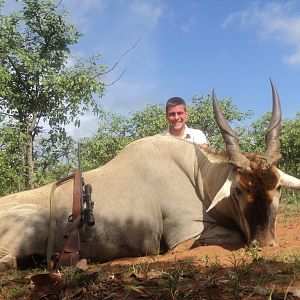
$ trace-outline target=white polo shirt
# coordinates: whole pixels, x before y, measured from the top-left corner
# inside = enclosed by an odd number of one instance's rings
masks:
[[[201,130],[197,129],[190,128],[185,125],[185,129],[184,134],[182,138],[188,140],[197,144],[208,144],[208,143],[207,139],[205,135]],[[167,130],[167,134],[170,134],[169,129]]]

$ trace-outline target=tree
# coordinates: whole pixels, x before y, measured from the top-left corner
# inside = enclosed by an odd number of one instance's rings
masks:
[[[218,126],[215,120],[213,111],[212,102],[210,95],[204,95],[200,96],[194,96],[188,109],[189,109],[190,114],[188,122],[189,126],[200,129],[206,134],[208,139],[211,146],[216,149],[220,149],[224,147],[224,143]],[[235,104],[233,104],[232,98],[227,98],[219,101],[220,106],[228,122],[231,123],[233,128],[235,127],[237,121],[239,122],[244,120],[248,118],[254,114],[250,111],[244,112],[240,112]],[[236,131],[237,137],[239,137],[239,133]]]
[[[63,11],[60,12],[58,6],[51,0],[23,0],[21,11],[6,15],[2,15],[3,1],[0,1],[0,83],[0,114],[5,117],[8,122],[16,122],[24,141],[23,149],[25,164],[25,188],[32,188],[34,181],[34,141],[36,136],[43,132],[42,130],[47,124],[50,128],[47,133],[49,140],[59,133],[61,137],[65,136],[65,125],[74,121],[79,126],[78,116],[90,110],[96,114],[100,111],[98,103],[94,96],[102,97],[104,90],[103,75],[108,69],[104,66],[99,64],[99,55],[86,60],[75,60],[74,66],[68,66],[68,60],[70,52],[70,45],[76,44],[81,34],[70,24],[66,22],[67,13]]]
[[[296,177],[300,178],[300,134],[299,136],[300,128],[300,112],[298,112],[295,118],[290,118],[283,121],[281,133],[281,150],[282,158],[279,163],[279,167],[284,171]],[[295,191],[287,190],[285,192],[285,198],[290,202],[294,202],[299,200],[299,193],[295,193]]]
[[[121,116],[116,114],[104,114],[102,118],[102,122],[95,137],[89,138],[83,140],[83,164],[86,170],[101,166],[113,158],[121,149],[134,140],[160,133],[167,129],[167,122],[165,116],[165,106],[162,104],[154,104],[146,106],[143,110],[130,112],[128,117]],[[210,143],[217,148],[222,148],[224,143],[216,123],[214,119],[211,100],[209,96],[201,96],[192,98],[191,104],[187,103],[187,107],[189,112],[189,116],[188,125],[195,128],[200,128],[208,135]],[[220,100],[220,104],[229,122],[245,120],[251,113],[249,112],[243,113],[238,111],[237,107],[233,105],[231,99]]]
[[[154,135],[164,131],[167,127],[167,122],[165,116],[165,107],[161,104],[159,105],[154,104],[150,105],[147,105],[143,110],[139,111],[131,112],[128,122],[130,125],[130,130],[129,134],[135,139]]]
[[[50,182],[52,182],[62,178],[68,175],[75,169],[78,164],[77,154],[77,150],[75,145],[75,141],[70,137],[66,135],[60,136],[61,132],[56,135],[52,135],[51,139],[46,138],[42,136],[37,138],[35,142],[34,148],[35,148],[34,154],[35,168],[35,180],[37,185],[40,186]]]
[[[280,167],[285,171],[296,177],[300,178],[300,118],[300,112],[298,112],[295,118],[285,119],[282,125],[281,138],[281,147],[282,159],[280,163]]]
[[[282,120],[282,126],[280,138],[282,159],[279,162],[279,167],[286,172],[296,177],[299,177],[300,171],[300,138],[299,134],[300,130],[300,113],[298,112],[295,118],[291,118]],[[256,152],[264,155],[266,150],[265,137],[270,121],[271,117],[271,113],[269,112],[258,119],[252,122],[249,128],[238,128],[241,133],[243,142],[243,150],[247,152]]]
[[[246,129],[244,129],[243,137],[244,143],[244,151],[247,152],[255,152],[260,154],[263,155],[265,154],[266,148],[265,138],[270,121],[272,116],[271,112],[268,112],[268,113],[262,116],[258,119],[254,121],[251,123],[250,128]]]
[[[26,136],[21,133],[19,128],[18,123],[14,123],[6,124],[5,123],[0,126],[0,188],[0,196],[5,195],[13,192],[20,191],[24,185],[24,176],[21,175],[25,172],[24,158],[22,154],[24,152],[23,147]]]
[[[82,139],[82,163],[84,170],[89,170],[103,165],[109,161],[116,156],[118,152],[135,139],[129,134],[130,130],[130,123],[126,117],[117,114],[111,113],[103,113],[102,117],[102,121],[98,130],[95,136],[91,138]]]
[[[210,144],[219,149],[222,147],[223,140],[216,122],[214,118],[212,103],[210,95],[203,95],[201,96],[194,96],[189,104],[187,102],[187,108],[189,112],[189,117],[187,123],[189,127],[201,129],[208,136]],[[128,123],[131,124],[129,133],[134,139],[157,134],[164,131],[168,127],[165,115],[165,106],[162,104],[156,105],[148,105],[141,111],[131,112]],[[224,114],[229,122],[242,121],[254,114],[250,111],[246,112],[240,112],[235,104],[233,104],[231,98],[225,99],[219,101]]]

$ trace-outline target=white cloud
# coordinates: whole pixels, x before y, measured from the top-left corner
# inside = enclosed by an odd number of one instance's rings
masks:
[[[73,0],[71,1],[67,0],[63,0],[61,4],[66,10],[76,14],[77,15],[83,15],[93,10],[101,11],[101,10],[105,9],[105,8],[107,4],[107,0]],[[59,3],[61,1],[55,0]]]
[[[90,29],[91,23],[88,16],[88,13],[96,11],[101,12],[107,7],[108,1],[108,0],[65,0],[61,2],[60,7],[67,11],[72,19],[72,23],[74,23],[79,27],[81,32],[86,32]],[[56,0],[57,4],[61,1]]]
[[[288,1],[283,4],[278,2],[270,2],[266,4],[262,4],[259,2],[254,2],[245,10],[230,14],[222,24],[222,28],[226,28],[235,22],[239,22],[243,26],[257,26],[257,34],[260,39],[271,39],[281,44],[288,45],[296,49],[292,54],[283,56],[284,63],[295,66],[300,66],[300,14],[295,14],[296,1]]]
[[[187,22],[181,26],[181,30],[184,32],[190,32],[191,28],[193,28],[195,24],[195,20],[193,18],[189,18]]]
[[[163,12],[164,12],[162,7],[158,5],[153,5],[155,4],[148,2],[150,1],[140,1],[136,0],[131,4],[130,8],[132,11],[134,13],[145,21],[152,27],[154,27],[163,16]]]
[[[293,66],[300,66],[300,49],[298,48],[296,52],[293,54],[288,56],[284,56],[283,59],[286,64]]]

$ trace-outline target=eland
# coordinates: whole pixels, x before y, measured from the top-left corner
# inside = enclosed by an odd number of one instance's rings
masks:
[[[113,159],[102,167],[83,173],[84,180],[93,186],[95,226],[89,228],[83,227],[81,231],[80,255],[92,261],[103,262],[123,257],[133,257],[159,254],[162,248],[175,251],[179,249],[195,247],[197,245],[232,245],[257,243],[261,246],[270,245],[276,246],[276,221],[281,195],[281,187],[300,190],[300,180],[285,173],[275,166],[281,157],[280,146],[281,111],[279,96],[273,83],[271,81],[273,102],[272,116],[266,135],[266,153],[262,154],[241,152],[237,139],[220,109],[214,91],[212,97],[215,117],[226,145],[226,152],[218,153],[210,149],[201,149],[196,145],[188,141],[161,134],[135,141],[128,145]],[[72,210],[72,182],[68,182],[56,188],[54,204],[56,214],[50,217],[50,195],[52,184],[32,190],[20,192],[0,198],[0,271],[9,265],[8,260],[15,261],[34,255],[46,256],[49,236],[53,236],[52,252],[60,252],[63,248],[67,220]],[[51,218],[55,218],[56,228],[54,233],[49,232],[49,223]]]

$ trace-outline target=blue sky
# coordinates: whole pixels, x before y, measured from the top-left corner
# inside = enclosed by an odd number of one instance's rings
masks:
[[[282,102],[283,117],[293,117],[300,108],[300,0],[264,1],[229,0],[75,0],[62,0],[60,6],[70,12],[70,20],[84,35],[72,49],[75,54],[88,57],[93,53],[102,53],[102,63],[112,66],[126,50],[130,48],[141,38],[136,47],[128,53],[110,75],[105,78],[106,83],[113,82],[125,69],[125,73],[120,80],[108,88],[102,102],[106,110],[126,115],[130,111],[142,109],[146,104],[163,103],[172,96],[180,96],[189,102],[194,95],[210,94],[214,88],[219,99],[231,97],[241,111],[254,110],[256,118],[271,110],[271,92],[269,77],[271,77],[276,85]],[[90,115],[82,119],[82,129],[89,128],[94,120]]]

